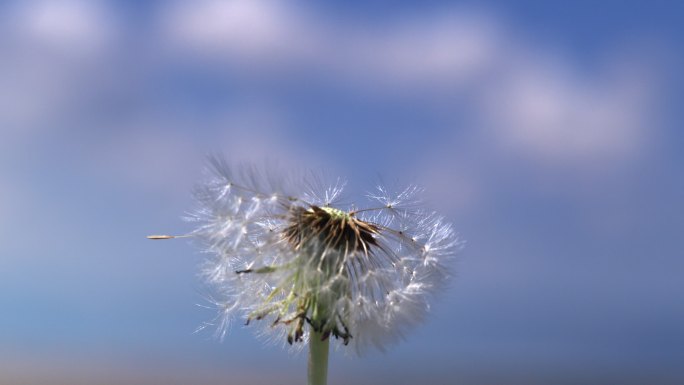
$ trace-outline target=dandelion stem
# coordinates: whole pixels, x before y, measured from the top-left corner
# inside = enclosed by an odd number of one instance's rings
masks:
[[[329,354],[329,344],[330,338],[323,339],[323,335],[322,333],[311,330],[309,345],[308,370],[308,385],[327,385],[328,356]]]

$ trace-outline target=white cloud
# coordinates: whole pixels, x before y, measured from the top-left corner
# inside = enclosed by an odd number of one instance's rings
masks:
[[[655,120],[651,90],[647,86],[643,74],[632,72],[622,74],[607,70],[599,74],[585,75],[564,63],[528,51],[522,62],[514,61],[502,69],[502,75],[499,82],[483,91],[481,113],[487,126],[491,126],[500,144],[534,159],[564,163],[573,162],[618,161],[638,154],[647,140]],[[615,63],[610,63],[609,68],[615,67]]]
[[[21,2],[5,9],[4,22],[0,26],[0,32],[6,37],[2,44],[3,58],[0,62],[0,83],[4,84],[0,89],[0,130],[6,134],[2,144],[11,147],[14,143],[30,139],[55,125],[57,116],[63,115],[72,107],[80,107],[83,97],[104,80],[103,69],[120,27],[110,7],[99,1],[62,0],[58,1],[43,1]]]
[[[112,10],[99,1],[71,0],[58,0],[48,1],[40,1],[21,3],[11,10],[11,22],[14,33],[34,44],[46,44],[64,50],[83,50],[87,51],[101,48],[109,43],[116,31],[116,24],[112,14]]]
[[[652,95],[644,86],[643,76],[636,78],[631,74],[616,76],[605,70],[586,71],[551,55],[557,48],[540,46],[490,14],[452,7],[439,13],[419,13],[393,21],[382,21],[377,25],[360,25],[349,20],[311,13],[300,3],[291,2],[238,0],[234,1],[203,0],[195,2],[177,2],[160,7],[160,46],[166,46],[188,58],[202,52],[195,60],[214,61],[224,69],[223,60],[241,63],[244,71],[257,74],[267,70],[287,77],[287,71],[317,71],[357,88],[358,92],[403,95],[425,92],[439,104],[442,93],[464,93],[475,108],[471,110],[473,125],[485,135],[494,135],[493,152],[497,145],[533,158],[571,164],[598,158],[618,160],[635,156],[647,140],[652,119]],[[5,32],[20,45],[38,48],[35,55],[8,55],[0,75],[9,86],[0,91],[0,107],[7,127],[20,127],[23,132],[41,124],[42,117],[59,113],[84,83],[78,81],[97,52],[106,51],[120,26],[104,3],[73,0],[32,2],[15,7]],[[50,53],[50,47],[76,55],[76,59],[54,58]],[[163,68],[169,57],[158,54],[150,67]],[[619,67],[614,63],[608,63],[607,68]]]
[[[580,68],[551,54],[559,48],[541,46],[486,12],[450,8],[437,13],[417,13],[367,26],[342,17],[334,18],[312,12],[298,2],[234,0],[230,1],[204,0],[160,5],[160,22],[149,48],[166,47],[191,60],[217,62],[219,71],[226,70],[225,60],[242,63],[245,73],[260,74],[267,70],[279,76],[289,76],[289,71],[316,71],[360,92],[410,96],[419,91],[435,105],[443,104],[442,95],[461,94],[475,107],[466,111],[478,150],[469,153],[470,160],[454,154],[450,143],[436,155],[450,160],[439,163],[447,165],[462,161],[476,164],[478,156],[489,156],[503,150],[552,164],[566,164],[585,169],[588,163],[601,159],[617,162],[639,155],[652,132],[654,94],[648,87],[653,66],[643,65],[641,71],[621,71],[620,64],[626,57],[607,57],[605,69]],[[95,86],[108,57],[117,61],[115,55],[107,55],[111,40],[121,26],[104,3],[72,0],[30,2],[12,9],[11,23],[1,28],[15,44],[0,64],[0,80],[7,86],[0,90],[1,130],[11,130],[2,147],[14,147],[12,138],[38,136],[40,127],[51,126],[60,114],[76,113]],[[280,118],[271,107],[261,110],[225,117],[226,144],[237,157],[270,154],[273,158],[291,156],[279,132],[288,128],[274,122]],[[173,58],[154,50],[136,71],[143,73],[163,72]],[[150,86],[140,73],[133,82],[124,71],[108,71],[124,78],[114,83],[143,90]],[[270,130],[250,130],[249,126],[271,126]],[[465,203],[477,194],[470,192],[461,198]],[[477,180],[469,172],[460,179],[467,181]],[[151,130],[148,135],[161,138],[162,132]],[[68,57],[51,55],[56,48]],[[247,143],[259,143],[256,150]],[[480,191],[474,185],[465,190]],[[143,121],[141,127],[155,122]]]
[[[370,78],[373,82],[382,81],[386,87],[400,82],[416,86],[429,80],[433,85],[456,80],[465,81],[487,69],[496,54],[498,36],[497,25],[492,19],[475,12],[448,12],[431,15],[421,15],[393,24],[364,29],[358,24],[325,18],[310,12],[299,2],[237,0],[229,2],[214,0],[204,0],[192,3],[178,2],[161,12],[159,26],[163,42],[178,49],[201,53],[205,57],[221,58],[234,62],[247,63],[251,69],[281,70],[285,67],[307,69],[328,69],[347,76],[350,80],[365,84]]]
[[[161,35],[163,42],[204,55],[228,55],[234,60],[246,59],[256,64],[274,65],[274,62],[258,63],[261,60],[286,57],[296,52],[297,56],[304,55],[313,38],[308,21],[299,22],[299,14],[284,3],[271,0],[258,1],[242,0],[226,1],[201,0],[190,2],[175,2],[161,9],[160,22]]]
[[[382,21],[376,26],[360,26],[349,20],[310,14],[300,3],[238,1],[229,3],[207,0],[200,6],[176,6],[166,13],[163,33],[169,40],[181,42],[180,50],[201,48],[207,54],[247,64],[246,72],[294,70],[299,71],[317,70],[345,84],[354,84],[360,92],[387,92],[411,95],[419,91],[431,92],[437,105],[442,93],[465,93],[473,106],[471,120],[484,137],[494,135],[489,151],[511,150],[530,157],[562,164],[583,164],[590,159],[625,160],[638,154],[651,128],[653,95],[645,91],[643,77],[617,76],[611,72],[624,57],[610,58],[605,70],[579,68],[568,61],[552,56],[559,47],[543,47],[488,13],[455,8],[446,9],[439,13],[416,14],[394,22]],[[645,72],[657,70],[645,66]]]
[[[493,20],[478,13],[467,11],[462,12],[448,11],[442,14],[420,15],[410,20],[404,20],[377,30],[360,33],[353,33],[352,26],[338,27],[338,35],[342,36],[341,47],[335,45],[334,50],[342,50],[344,67],[362,78],[368,77],[374,80],[371,84],[377,84],[379,79],[385,87],[404,85],[411,87],[429,87],[441,89],[457,86],[477,80],[486,73],[497,60],[501,43],[499,27]]]
[[[250,162],[257,164],[270,161],[278,161],[279,167],[296,169],[306,164],[319,164],[314,155],[305,151],[287,135],[287,122],[273,106],[254,102],[228,107],[223,114],[206,118],[201,121],[202,136],[186,128],[191,125],[197,125],[197,121],[172,120],[153,111],[147,112],[101,137],[81,156],[90,160],[97,175],[108,175],[108,182],[117,185],[123,183],[133,185],[137,189],[145,189],[163,196],[178,195],[187,196],[189,190],[199,177],[207,156],[217,151],[233,163]]]

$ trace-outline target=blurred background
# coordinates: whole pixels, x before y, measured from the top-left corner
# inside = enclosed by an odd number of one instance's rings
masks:
[[[446,214],[469,244],[459,258],[454,284],[435,305],[429,321],[392,350],[356,358],[334,352],[330,370],[330,384],[684,384],[684,235],[684,158],[682,48],[684,10],[678,1],[388,1],[299,3],[279,1],[4,1],[0,10],[0,384],[296,384],[305,382],[305,356],[265,346],[238,322],[222,343],[210,331],[193,332],[215,312],[202,306],[206,292],[196,273],[203,256],[186,241],[150,242],[144,235],[159,233],[183,234],[192,228],[180,218],[193,207],[190,191],[200,177],[206,154],[219,151],[234,162],[267,159],[287,165],[329,170],[348,179],[351,198],[372,188],[377,179],[423,183],[432,207]]]

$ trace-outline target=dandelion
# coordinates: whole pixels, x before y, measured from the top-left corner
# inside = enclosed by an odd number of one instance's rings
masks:
[[[200,239],[211,258],[202,267],[202,275],[216,292],[218,334],[223,337],[235,316],[249,325],[258,324],[259,334],[271,340],[295,346],[309,343],[309,384],[326,384],[329,343],[332,338],[358,354],[371,346],[380,350],[402,339],[411,328],[424,320],[433,296],[443,290],[449,277],[451,261],[461,244],[451,225],[434,212],[423,209],[418,197],[422,190],[413,185],[395,192],[381,186],[367,196],[367,206],[341,205],[340,198],[345,184],[340,180],[327,185],[313,174],[285,177],[253,167],[241,168],[235,174],[222,159],[211,157],[207,180],[194,191],[199,207],[190,218],[198,227],[189,235]],[[165,239],[171,236],[150,236],[156,239]]]

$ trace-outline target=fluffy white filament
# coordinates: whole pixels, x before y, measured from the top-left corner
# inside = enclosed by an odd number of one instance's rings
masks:
[[[203,275],[216,292],[215,302],[219,309],[217,319],[218,333],[223,336],[235,316],[259,328],[259,334],[273,340],[294,343],[306,341],[312,328],[350,344],[358,353],[371,346],[381,349],[399,340],[413,327],[425,319],[433,295],[441,291],[450,275],[449,267],[461,244],[451,225],[434,212],[423,210],[417,197],[422,191],[413,185],[395,194],[382,186],[368,195],[368,206],[339,207],[335,205],[345,185],[339,180],[327,185],[314,175],[291,177],[268,174],[265,170],[254,167],[243,167],[234,173],[220,158],[211,158],[208,179],[194,192],[200,206],[190,218],[199,225],[192,234],[202,240],[211,257],[202,268]],[[334,224],[317,231],[315,225],[323,218]],[[348,233],[337,233],[335,229],[345,227]]]

